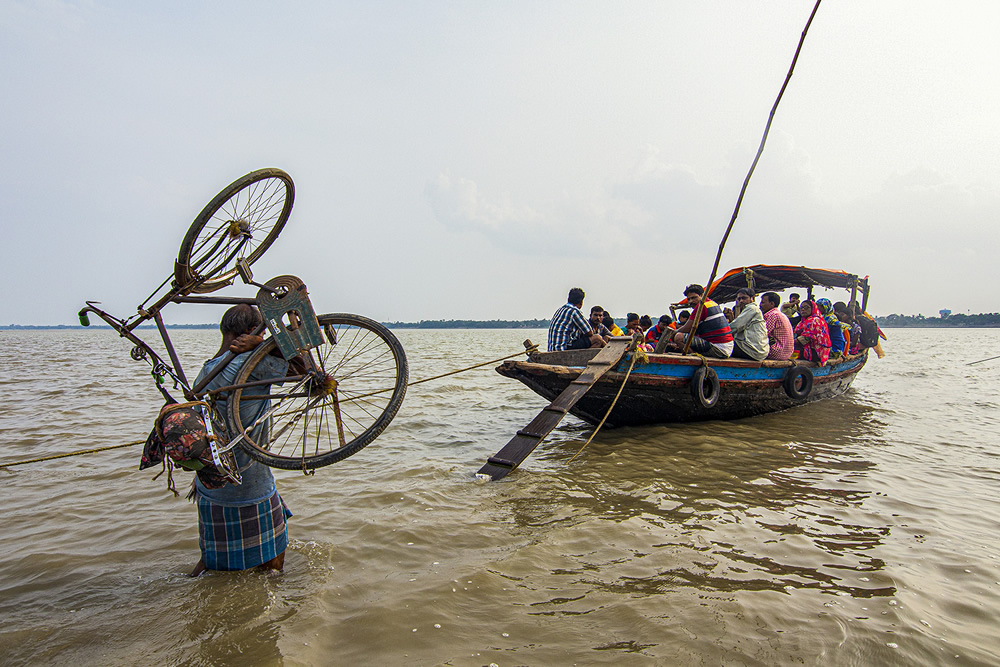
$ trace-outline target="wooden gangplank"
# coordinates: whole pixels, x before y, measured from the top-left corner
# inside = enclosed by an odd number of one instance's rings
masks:
[[[593,386],[599,379],[621,360],[632,342],[632,338],[618,337],[611,340],[587,365],[580,375],[531,421],[527,426],[522,429],[478,471],[478,475],[486,475],[495,481],[505,477],[526,459],[544,437],[548,435],[569,411]]]

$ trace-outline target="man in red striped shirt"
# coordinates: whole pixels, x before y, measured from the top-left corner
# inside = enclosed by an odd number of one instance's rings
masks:
[[[692,309],[691,318],[674,334],[674,342],[677,347],[683,348],[696,317],[700,310],[699,323],[691,342],[690,350],[695,353],[718,358],[729,358],[735,345],[728,321],[719,305],[709,299],[703,299],[704,288],[696,283],[685,288],[684,295]]]

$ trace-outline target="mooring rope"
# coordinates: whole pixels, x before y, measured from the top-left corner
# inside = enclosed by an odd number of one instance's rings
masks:
[[[9,467],[92,453],[132,446],[145,443],[145,439],[122,444],[101,447],[19,461],[0,464],[0,469]],[[464,368],[452,371],[435,376],[418,380],[408,383],[407,387],[471,370],[533,352],[538,350],[538,345],[533,345],[524,350],[493,360],[480,363]],[[353,400],[391,391],[392,387],[353,398]]]
[[[21,461],[0,464],[0,468],[3,468],[37,462],[45,461],[79,455],[133,446],[147,441],[144,439],[128,443],[108,446],[107,446],[67,453],[58,454]]]

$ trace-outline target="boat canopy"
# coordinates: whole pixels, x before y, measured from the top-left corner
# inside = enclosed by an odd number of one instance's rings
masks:
[[[851,290],[856,287],[866,300],[868,289],[868,277],[860,278],[855,274],[851,274],[844,271],[783,265],[755,265],[731,269],[712,284],[708,291],[709,296],[717,302],[733,301],[739,288],[750,286],[758,294],[768,291],[778,291],[794,287],[807,288],[818,286]]]

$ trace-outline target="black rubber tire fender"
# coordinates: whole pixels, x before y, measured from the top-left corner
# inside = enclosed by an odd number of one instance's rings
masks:
[[[794,365],[786,370],[783,380],[783,386],[784,390],[789,397],[793,399],[800,400],[807,398],[811,391],[813,384],[814,377],[810,368],[804,366]],[[798,381],[801,377],[801,386],[798,386]]]
[[[692,396],[696,404],[705,409],[711,409],[716,405],[719,399],[721,390],[720,383],[717,373],[710,367],[703,365],[696,369],[692,377],[690,387]]]

